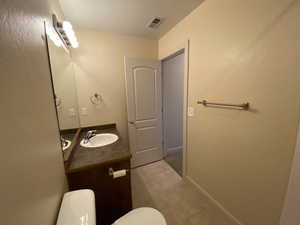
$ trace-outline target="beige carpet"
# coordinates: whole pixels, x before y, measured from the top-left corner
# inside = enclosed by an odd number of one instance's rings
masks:
[[[166,218],[168,225],[236,225],[231,221],[217,208],[190,183],[184,180],[164,161],[160,161],[149,165],[137,168],[132,170],[132,180],[133,202],[134,208],[141,207],[152,207],[161,211]]]

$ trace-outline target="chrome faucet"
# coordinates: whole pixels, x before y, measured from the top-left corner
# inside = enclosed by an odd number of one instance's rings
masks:
[[[90,138],[94,137],[96,134],[96,130],[90,130],[92,131],[88,131],[85,136],[84,139],[83,143],[85,144],[89,142]]]

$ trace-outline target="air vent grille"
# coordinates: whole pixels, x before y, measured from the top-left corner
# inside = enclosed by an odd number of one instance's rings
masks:
[[[149,28],[156,29],[161,25],[162,21],[163,20],[159,17],[155,17],[155,18],[151,20],[147,27]]]

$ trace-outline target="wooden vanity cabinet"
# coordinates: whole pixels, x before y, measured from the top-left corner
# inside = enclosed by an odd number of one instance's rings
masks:
[[[130,174],[130,159],[125,160],[121,161],[99,165],[95,165],[92,167],[83,169],[79,171],[73,172],[67,174],[69,185],[70,191],[81,189],[91,189],[95,192],[96,206],[96,213],[97,225],[111,225],[116,220],[128,212],[132,209],[131,183]],[[114,179],[109,173],[110,167],[115,171],[124,169],[128,169],[126,176],[121,177]]]

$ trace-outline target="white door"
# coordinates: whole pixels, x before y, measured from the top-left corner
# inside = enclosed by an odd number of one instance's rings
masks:
[[[132,157],[132,167],[136,167],[156,161],[161,160],[163,156],[162,151],[162,108],[161,85],[161,65],[160,61],[152,60],[144,60],[125,58],[126,82],[127,106],[128,120],[129,140]]]

